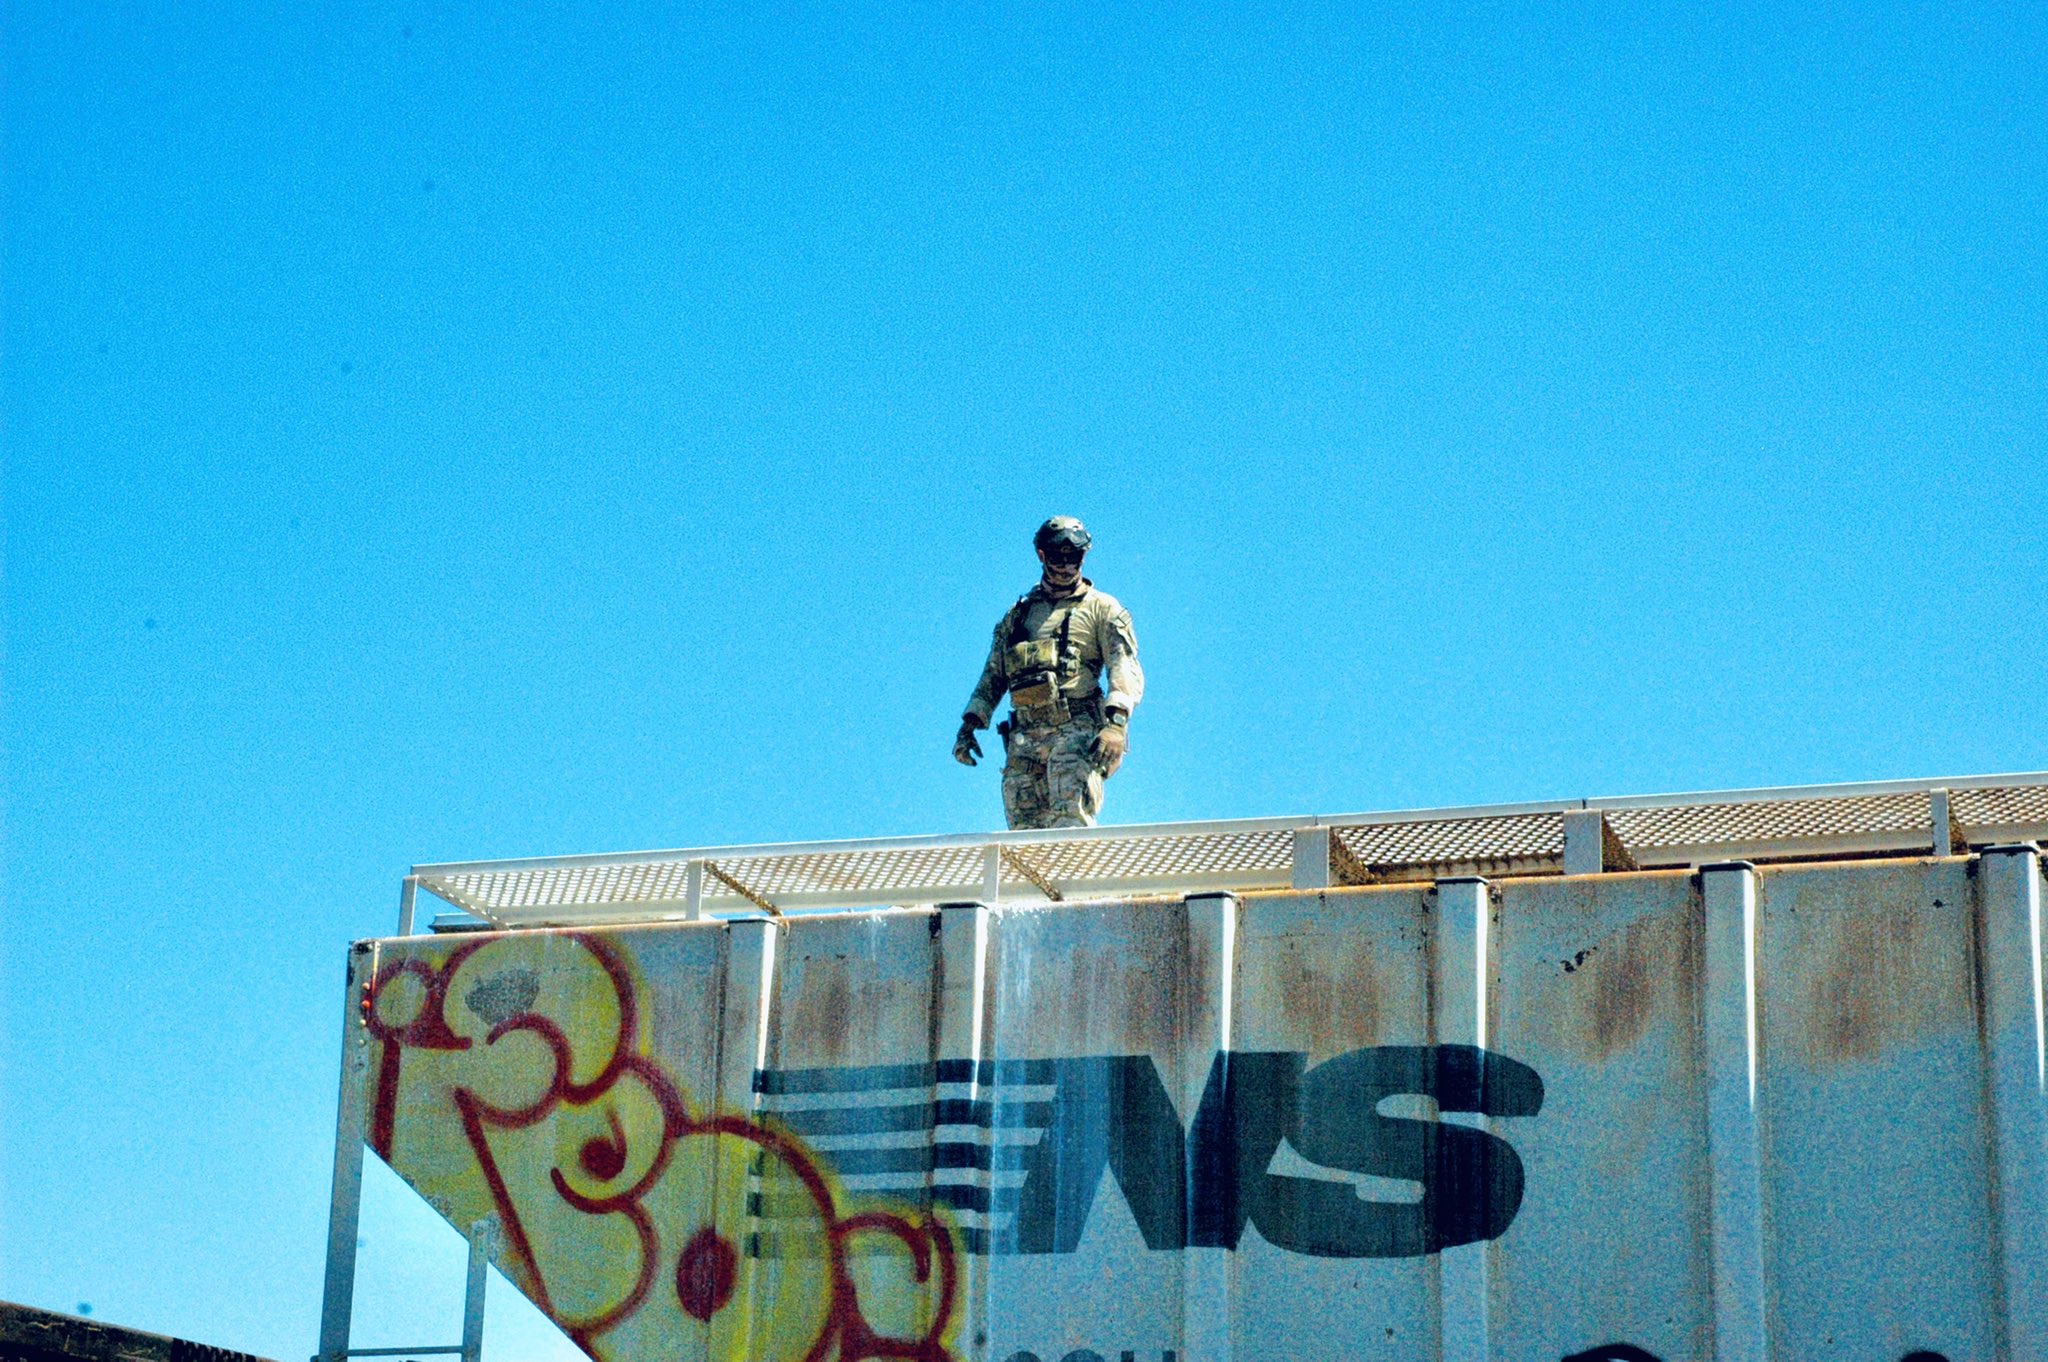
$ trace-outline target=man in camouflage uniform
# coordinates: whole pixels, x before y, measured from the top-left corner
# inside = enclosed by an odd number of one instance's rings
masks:
[[[995,628],[987,663],[966,707],[954,747],[955,759],[971,767],[982,753],[975,732],[988,726],[1001,696],[1011,695],[1011,716],[998,728],[1007,748],[1002,789],[1010,828],[1094,826],[1101,804],[1103,781],[1116,770],[1127,750],[1127,722],[1144,689],[1130,615],[1118,602],[1079,574],[1091,538],[1079,520],[1061,515],[1045,522],[1033,538],[1042,567],[1041,580],[1009,609]],[[1106,671],[1107,696],[1097,686]]]

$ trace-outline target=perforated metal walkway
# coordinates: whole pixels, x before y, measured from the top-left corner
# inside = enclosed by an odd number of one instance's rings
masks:
[[[1314,887],[1485,874],[1587,873],[1626,867],[1680,867],[1727,859],[1771,860],[1934,853],[2048,838],[2048,772],[1928,780],[1580,800],[1471,808],[675,850],[416,866],[406,881],[400,931],[412,929],[415,888],[425,890],[462,911],[436,919],[436,928],[542,926],[891,905]]]

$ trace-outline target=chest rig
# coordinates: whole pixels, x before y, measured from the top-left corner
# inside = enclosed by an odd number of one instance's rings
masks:
[[[1004,656],[1006,678],[1014,710],[1030,711],[1026,718],[1035,723],[1064,723],[1071,714],[1064,688],[1077,652],[1071,640],[1072,617],[1083,596],[1078,594],[1062,604],[1056,637],[1034,639],[1028,626],[1031,598],[1028,594],[1013,607]]]

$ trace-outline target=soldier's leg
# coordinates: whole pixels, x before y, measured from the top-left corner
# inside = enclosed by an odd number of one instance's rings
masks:
[[[1010,734],[1002,783],[1005,810],[1008,826],[1012,829],[1051,827],[1053,812],[1048,793],[1048,743],[1044,734],[1017,730]]]
[[[1103,777],[1092,753],[1097,725],[1091,720],[1078,719],[1062,727],[1052,743],[1047,762],[1047,781],[1051,820],[1045,826],[1061,827],[1094,826],[1102,803]]]

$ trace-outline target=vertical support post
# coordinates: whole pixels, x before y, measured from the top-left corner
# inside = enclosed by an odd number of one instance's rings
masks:
[[[702,860],[694,859],[686,862],[685,879],[685,903],[687,921],[701,921],[704,915],[703,900],[704,866]]]
[[[1563,813],[1563,831],[1564,837],[1563,870],[1566,875],[1598,874],[1605,870],[1604,815],[1600,810],[1568,810]]]
[[[980,903],[947,903],[939,906],[939,999],[934,1055],[940,1062],[967,1061],[965,1081],[980,1084],[979,1065],[982,1056],[986,986],[986,964],[990,910]]]
[[[1186,1040],[1172,1095],[1185,1119],[1190,1123],[1210,1082],[1228,1082],[1227,1069],[1234,1033],[1235,951],[1240,902],[1233,894],[1211,892],[1186,899],[1188,978],[1210,981],[1206,996],[1188,995],[1182,1027]],[[1203,1362],[1229,1362],[1233,1308],[1231,1284],[1231,1252],[1222,1248],[1187,1248],[1181,1255],[1182,1287],[1180,1357]]]
[[[2005,1356],[2048,1358],[2048,985],[2040,854],[2030,843],[1986,849],[1978,878],[1992,1113],[1997,1146],[1995,1156]]]
[[[407,875],[402,882],[399,916],[396,936],[407,937],[414,933],[415,910],[418,881],[416,876]]]
[[[318,1355],[319,1362],[343,1362],[350,1344],[364,1146],[367,1127],[367,1082],[369,1070],[369,1038],[357,1015],[365,989],[376,970],[377,952],[371,943],[356,943],[351,949],[346,977],[336,1129]]]
[[[1189,953],[1200,956],[1200,975],[1214,982],[1214,996],[1190,1000],[1187,1028],[1192,1053],[1202,1048],[1205,1040],[1211,1041],[1216,1054],[1228,1054],[1232,1042],[1235,948],[1240,901],[1231,893],[1204,893],[1187,898]],[[1190,1113],[1198,1103],[1210,1076],[1206,1056],[1175,1097],[1188,1100]]]
[[[780,927],[773,919],[734,920],[724,926],[726,954],[719,1041],[718,1100],[721,1111],[759,1119],[763,1097],[755,1077],[769,1065]],[[752,1295],[733,1312],[744,1332],[731,1343],[733,1356],[756,1356],[758,1331],[775,1305],[772,1273],[750,1273],[741,1277]],[[733,1170],[722,1161],[734,1157],[752,1165],[752,1159],[728,1147],[736,1142],[722,1141],[706,1189],[718,1187],[717,1178],[740,1176],[750,1196],[761,1191],[760,1175],[754,1167]]]
[[[985,905],[974,903],[947,903],[938,908],[936,1005],[933,1013],[934,1102],[981,1103],[988,1095],[993,1077],[985,1060],[988,949],[992,915]],[[959,1339],[983,1338],[987,1334],[990,1232],[995,1220],[988,1210],[959,1209],[954,1212],[967,1250],[959,1265]],[[926,1175],[931,1187],[967,1185],[977,1189],[983,1206],[992,1205],[994,1178],[989,1166],[1001,1164],[999,1156],[976,1168],[932,1168]],[[985,1135],[993,1144],[1000,1131],[992,1128]]]
[[[1701,867],[1705,944],[1705,1043],[1708,1068],[1708,1136],[1711,1183],[1714,1357],[1722,1362],[1767,1362],[1769,1351],[1766,1315],[1762,1178],[1762,1134],[1758,1098],[1759,1061],[1757,940],[1757,878],[1753,864],[1729,861]]]
[[[1951,826],[1952,816],[1950,794],[1948,790],[1933,790],[1928,793],[1932,851],[1934,856],[1948,856],[1954,854]]]
[[[733,921],[728,929],[719,1079],[721,1104],[728,1110],[754,1113],[760,1105],[754,1083],[755,1073],[767,1066],[777,937],[777,924],[764,918]]]
[[[983,884],[982,903],[993,906],[1000,902],[1003,864],[1000,845],[989,845],[983,851]]]
[[[1330,852],[1331,830],[1325,826],[1294,830],[1292,842],[1292,887],[1296,889],[1328,888],[1333,883]]]
[[[1492,904],[1490,886],[1482,877],[1457,877],[1436,881],[1437,937],[1433,961],[1436,1004],[1434,1022],[1437,1043],[1486,1047],[1488,1036]],[[1446,1249],[1437,1256],[1440,1275],[1441,1353],[1442,1362],[1484,1362],[1490,1355],[1489,1305],[1492,1249],[1482,1242]],[[1481,1115],[1439,1112],[1438,1121],[1488,1129],[1491,1123]]]
[[[460,1362],[481,1362],[482,1355],[485,1302],[488,1280],[489,1254],[496,1228],[495,1217],[477,1221],[471,1230],[469,1241]]]

